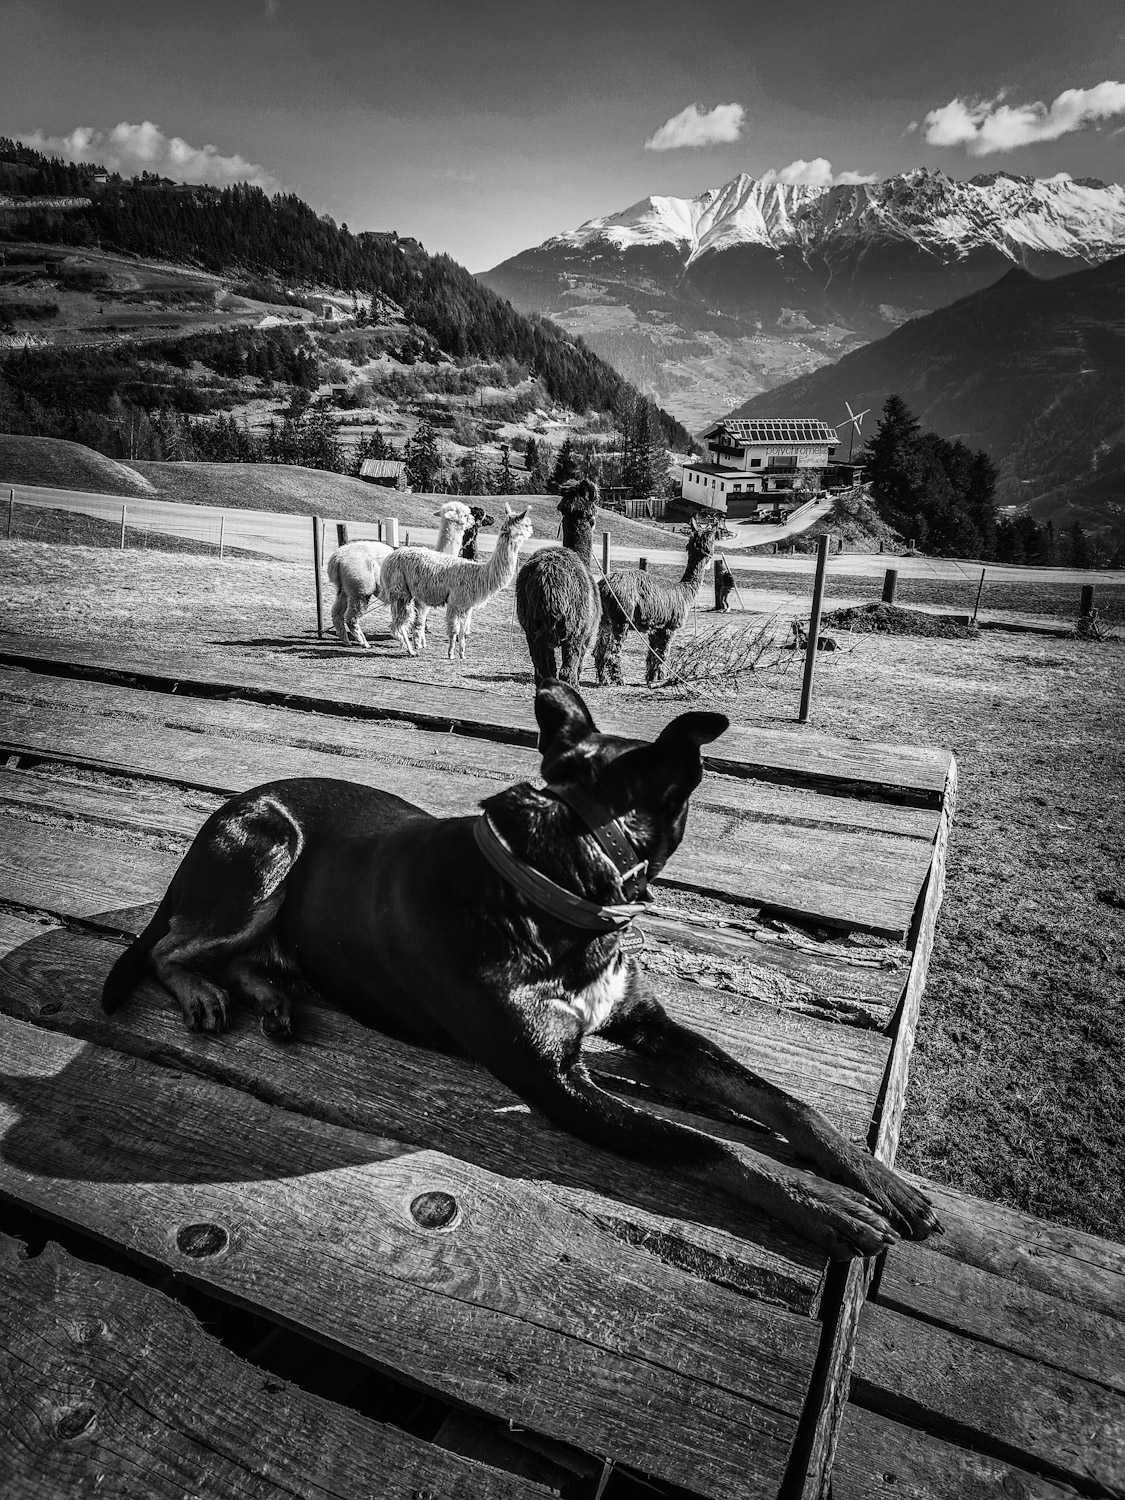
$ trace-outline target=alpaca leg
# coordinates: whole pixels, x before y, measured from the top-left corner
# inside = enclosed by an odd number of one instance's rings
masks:
[[[650,686],[656,685],[663,677],[665,660],[671,636],[674,632],[670,629],[663,628],[650,631],[648,638],[648,650],[646,660],[646,683]]]
[[[624,621],[619,625],[606,621],[603,616],[602,628],[599,633],[595,654],[595,663],[599,685],[622,685],[621,657],[627,625]]]
[[[447,631],[448,659],[453,660],[456,653],[457,659],[464,660],[465,652],[465,638],[468,615],[454,610],[451,605],[447,610]]]
[[[352,641],[365,649],[369,649],[369,644],[360,626],[360,621],[368,606],[370,600],[366,598],[354,598],[349,601],[345,616],[345,628]]]
[[[331,611],[331,616],[336,633],[341,642],[346,645],[351,644],[346,619],[346,615],[349,608],[349,601],[346,595],[341,591],[337,595]]]
[[[555,651],[550,642],[541,637],[528,639],[536,685],[540,684],[546,679],[558,676]]]
[[[561,665],[558,678],[563,682],[576,687],[579,685],[582,667],[586,652],[586,643],[575,641],[568,637],[561,645]]]
[[[427,621],[430,607],[414,600],[414,616],[411,634],[415,653],[421,653],[427,646]]]
[[[411,637],[412,613],[412,600],[396,596],[391,603],[392,614],[391,619],[392,632],[401,642],[408,655],[415,655]]]

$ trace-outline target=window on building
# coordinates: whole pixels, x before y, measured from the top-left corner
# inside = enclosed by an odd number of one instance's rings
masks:
[[[753,458],[749,461],[752,467],[759,467],[761,464],[761,458]]]

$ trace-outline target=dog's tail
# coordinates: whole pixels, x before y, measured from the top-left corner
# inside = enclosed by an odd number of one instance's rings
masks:
[[[120,955],[113,965],[104,982],[101,1000],[103,1010],[108,1014],[112,1013],[132,994],[146,974],[149,956],[156,943],[169,931],[172,907],[170,888],[166,893],[146,927]]]

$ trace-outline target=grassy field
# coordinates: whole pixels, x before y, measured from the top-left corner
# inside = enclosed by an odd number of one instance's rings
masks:
[[[1125,1239],[1125,1079],[1118,1059],[1125,1026],[1125,756],[1124,644],[988,632],[968,641],[854,635],[819,663],[812,726],[821,731],[868,740],[944,746],[957,754],[961,793],[950,853],[948,882],[914,1059],[900,1160],[910,1168],[966,1190],[1102,1235]],[[17,542],[0,545],[0,596],[6,628],[75,641],[190,643],[203,659],[314,662],[326,681],[360,685],[375,661],[401,678],[465,684],[522,697],[531,691],[530,664],[508,592],[477,615],[465,664],[445,662],[438,614],[433,647],[421,660],[408,660],[386,637],[380,611],[369,617],[371,655],[317,640],[307,570],[281,563]],[[709,696],[740,722],[794,727],[801,657],[771,649],[736,692]],[[626,689],[612,691],[612,702],[649,701],[638,643],[625,651]],[[700,614],[684,631],[740,628],[740,618]],[[661,689],[670,715],[682,709],[686,691]],[[594,716],[612,690],[586,691]]]

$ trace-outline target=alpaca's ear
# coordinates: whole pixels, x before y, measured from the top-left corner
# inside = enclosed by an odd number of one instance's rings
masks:
[[[543,756],[541,772],[545,780],[552,781],[573,773],[585,757],[582,746],[596,731],[596,727],[582,697],[574,688],[555,679],[544,679],[535,695],[535,713],[539,728],[538,747]]]

